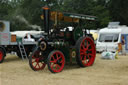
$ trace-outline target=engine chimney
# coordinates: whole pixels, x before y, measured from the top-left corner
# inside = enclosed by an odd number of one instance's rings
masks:
[[[46,5],[44,8],[43,6],[43,10],[44,20],[44,30],[48,35],[49,37],[49,29],[50,17],[50,7],[49,9]]]

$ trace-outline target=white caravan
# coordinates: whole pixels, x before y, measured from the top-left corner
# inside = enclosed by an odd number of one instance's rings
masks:
[[[118,48],[118,43],[121,43],[121,36],[123,35],[125,39],[125,43],[126,41],[125,46],[126,52],[128,52],[128,27],[124,25],[120,26],[122,25],[115,25],[115,23],[109,23],[108,27],[101,29],[100,29],[96,45],[96,48],[97,52],[101,52],[106,51],[115,52]]]

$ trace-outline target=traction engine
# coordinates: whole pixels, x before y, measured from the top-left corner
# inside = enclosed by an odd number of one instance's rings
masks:
[[[93,65],[95,59],[96,53],[95,45],[93,39],[91,35],[87,33],[85,28],[81,28],[83,27],[80,25],[76,25],[76,23],[79,23],[83,21],[81,20],[93,21],[97,18],[96,17],[87,15],[77,14],[61,12],[56,12],[54,11],[50,12],[50,9],[47,7],[43,7],[43,14],[41,17],[44,21],[44,26],[45,32],[43,36],[38,40],[38,44],[37,45],[32,53],[29,58],[29,64],[32,69],[32,70],[36,71],[44,69],[47,64],[49,70],[53,73],[57,73],[62,71],[65,65],[65,64],[70,63],[77,62],[77,64],[81,67],[85,67]],[[66,22],[71,23],[72,21],[72,26],[70,25],[72,27],[65,27],[61,26],[59,22]],[[55,22],[54,25],[50,26],[53,21]],[[65,24],[64,24],[65,26],[67,25]],[[51,24],[50,22],[51,20]]]

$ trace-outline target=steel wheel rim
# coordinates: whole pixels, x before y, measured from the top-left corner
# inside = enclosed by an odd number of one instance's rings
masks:
[[[50,68],[51,68],[53,72],[61,72],[63,70],[65,62],[64,55],[60,52],[55,52],[51,55],[50,62]]]
[[[39,70],[44,69],[44,68],[46,64],[45,63],[40,61],[41,59],[42,61],[42,57],[39,57],[39,53],[41,52],[37,51],[36,51],[32,57],[32,61],[31,59],[32,63],[32,65],[35,70]]]
[[[82,63],[84,66],[88,66],[92,65],[95,59],[95,55],[96,53],[95,48],[95,44],[94,44],[92,39],[88,38],[86,38],[82,40],[80,47],[80,58],[82,62]]]
[[[3,54],[0,50],[0,61],[1,61],[3,57]]]

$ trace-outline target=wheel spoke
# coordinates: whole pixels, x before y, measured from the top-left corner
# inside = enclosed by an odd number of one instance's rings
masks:
[[[55,67],[57,71],[57,67],[58,67],[56,63],[56,67]]]
[[[86,55],[86,49],[81,49],[80,51],[80,55]]]
[[[82,45],[82,48],[85,49],[85,45]]]
[[[88,49],[88,41],[86,41],[86,49]]]
[[[59,56],[57,60],[61,59],[61,55],[60,58]]]
[[[89,63],[90,59],[89,54],[88,56],[87,54],[88,59],[87,59]]]
[[[84,56],[81,56],[81,60],[83,60],[83,57],[86,55],[82,55]]]
[[[54,56],[53,55],[52,57],[55,62],[56,60]]]
[[[55,64],[53,63],[52,62],[51,68],[53,68]]]
[[[88,59],[84,58],[86,59],[82,60],[83,65],[84,64],[87,64],[88,63]]]
[[[58,59],[58,54],[56,53],[57,60],[56,58],[57,61]]]
[[[38,64],[39,68],[41,68],[39,62]]]
[[[92,57],[94,55],[89,53],[88,55],[90,55]]]
[[[93,49],[88,49],[88,51],[93,51]]]
[[[88,56],[87,54],[85,57],[84,55],[84,62],[85,60],[87,64],[88,62],[87,56]]]
[[[85,55],[83,60],[86,60],[86,55]]]
[[[86,51],[82,49],[81,48],[80,53],[84,53]]]
[[[49,61],[52,63],[56,63],[56,61]]]
[[[35,63],[36,61],[37,60],[33,60],[32,63]]]
[[[85,46],[85,42],[82,42],[82,45]]]
[[[62,56],[60,55],[59,57],[59,54],[56,54],[57,58],[56,60],[57,62],[60,58],[61,59]]]
[[[91,45],[87,40],[86,47],[87,51]]]
[[[80,54],[81,55],[85,55],[82,51]]]
[[[63,63],[63,60],[61,60],[60,63]]]
[[[88,44],[87,49],[90,49],[88,48],[92,45],[90,44]]]
[[[36,63],[35,68],[37,67],[38,63]]]
[[[61,66],[57,64],[56,66],[57,66],[60,70]]]
[[[86,49],[84,45],[84,47],[82,46],[84,51],[85,51],[89,48],[86,47]]]

